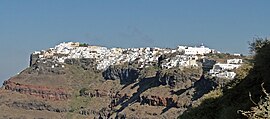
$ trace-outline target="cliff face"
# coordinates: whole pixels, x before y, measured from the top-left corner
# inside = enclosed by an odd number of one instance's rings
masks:
[[[109,98],[113,99],[110,106],[114,107],[118,107],[119,115],[124,115],[128,118],[133,118],[133,116],[124,114],[129,113],[135,112],[140,113],[144,116],[153,117],[158,117],[162,115],[170,118],[172,117],[168,115],[174,112],[172,111],[167,111],[175,109],[178,110],[178,114],[182,112],[192,106],[192,104],[202,97],[202,96],[215,88],[218,84],[214,80],[206,79],[202,76],[202,69],[198,68],[194,68],[190,69],[189,68],[183,69],[174,69],[166,70],[168,69],[161,70],[157,70],[156,75],[149,77],[144,71],[137,69],[129,70],[131,69],[120,69],[116,70],[111,68],[107,71],[103,72],[103,76],[108,80],[123,80],[130,78],[131,77],[125,77],[128,71],[135,71],[137,72],[132,74],[137,74],[134,79],[138,80],[133,80],[126,86],[118,93],[112,94],[114,95]],[[142,113],[140,109],[137,108],[139,107],[127,106],[135,103],[146,106],[155,107],[161,108],[162,112],[154,114],[155,115]],[[111,94],[107,92],[102,94]],[[93,96],[93,93],[89,94]],[[131,112],[129,111],[132,107]],[[155,111],[159,112],[158,109]],[[139,119],[140,116],[137,115]],[[140,79],[137,78],[140,77]]]
[[[89,58],[76,59],[72,58],[74,59],[66,59],[64,62],[67,64],[72,65],[76,65],[81,67],[86,70],[96,70],[95,66],[96,67],[97,66],[95,62],[95,59]]]
[[[192,71],[187,71],[191,69],[181,70],[177,69],[173,69],[171,70],[165,70],[157,72],[157,77],[162,85],[168,85],[172,87],[185,88],[189,87],[193,84],[191,83],[194,82],[199,79],[202,75],[201,69],[195,69]],[[182,85],[185,84],[187,85]]]
[[[71,59],[65,61],[65,64],[58,64],[58,68],[51,60],[44,62],[37,62],[17,76],[5,81],[3,85],[3,89],[9,91],[37,98],[41,101],[39,103],[18,101],[14,101],[5,105],[11,108],[18,108],[24,110],[42,110],[66,115],[69,111],[77,118],[93,117],[112,118],[140,118],[144,117],[153,118],[159,118],[164,117],[169,118],[173,118],[187,109],[198,99],[204,94],[210,91],[216,84],[207,79],[201,77],[203,71],[199,68],[185,69],[156,69],[148,72],[148,69],[141,69],[131,66],[122,65],[118,66],[112,66],[100,73],[90,67],[94,65],[91,59],[83,59],[81,60]],[[56,101],[65,102],[68,107],[63,108],[53,105],[47,105],[43,101],[55,102]],[[61,85],[56,85],[57,81],[62,81]],[[137,115],[133,115],[133,113],[137,113]],[[151,110],[154,112],[148,111],[146,110]],[[30,82],[35,82],[34,84]]]
[[[109,80],[115,80],[119,79],[121,84],[130,84],[135,82],[138,78],[140,74],[140,71],[138,69],[131,67],[115,66],[111,66],[105,70],[102,74],[104,78],[104,79]]]
[[[156,48],[150,49],[147,48],[143,49],[127,50],[121,56],[117,53],[122,51],[120,50],[116,53],[119,59],[110,60],[100,58],[107,53],[107,49],[102,48],[101,55],[85,58],[80,58],[86,53],[95,53],[98,51],[86,51],[87,47],[77,49],[83,49],[82,52],[70,54],[58,54],[58,51],[48,50],[42,54],[36,53],[32,54],[30,60],[30,66],[17,75],[4,82],[0,95],[0,108],[6,109],[5,114],[0,112],[0,117],[21,118],[21,116],[28,118],[51,118],[55,117],[60,118],[124,118],[175,118],[189,108],[205,94],[212,90],[218,85],[218,81],[204,78],[201,66],[197,66],[183,67],[178,65],[187,61],[188,56],[181,57],[178,52],[159,56],[162,50]],[[136,55],[136,50],[145,50],[145,54]],[[125,63],[121,64],[108,66],[108,64],[114,64],[118,60]],[[26,116],[22,114],[31,111],[34,115]],[[126,63],[126,57],[130,57],[134,61]],[[12,113],[7,113],[14,111],[23,112],[13,116]],[[145,62],[139,57],[147,57]],[[68,58],[70,57],[80,57],[78,58]],[[164,68],[164,64],[169,64]],[[44,115],[40,116],[41,111]],[[107,56],[110,57],[117,57],[115,56]],[[67,50],[60,50],[64,52]]]
[[[32,58],[31,60],[30,69],[32,69],[27,72],[30,74],[35,74],[33,73],[44,74],[60,74],[58,75],[64,74],[66,73],[64,69],[65,65],[66,64],[60,63],[55,62],[53,59],[34,59],[31,57]]]
[[[4,89],[7,90],[18,92],[23,94],[32,95],[38,97],[39,97],[50,100],[68,100],[66,99],[70,98],[71,94],[68,94],[65,90],[60,88],[56,88],[56,89],[43,86],[27,85],[14,82],[10,81],[4,81],[3,86]]]

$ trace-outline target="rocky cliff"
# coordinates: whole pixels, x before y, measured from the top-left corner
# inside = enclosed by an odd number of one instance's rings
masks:
[[[33,53],[30,58],[30,66],[17,75],[5,81],[1,90],[4,93],[0,93],[0,107],[5,109],[4,113],[0,113],[0,118],[19,118],[23,117],[30,118],[87,118],[175,118],[189,108],[204,95],[220,85],[219,81],[204,77],[202,66],[198,65],[186,66],[189,59],[194,57],[184,56],[180,52],[175,52],[169,49],[147,48],[135,49],[131,50],[127,49],[120,49],[108,50],[101,47],[96,47],[88,51],[87,47],[72,46],[59,50],[59,47],[38,53]],[[113,53],[117,56],[107,56],[114,60],[101,59],[107,53]],[[65,54],[68,50],[74,48],[76,52],[69,53]],[[98,56],[90,54],[101,52]],[[11,114],[12,111],[17,112],[16,116]],[[29,115],[24,115],[30,111],[34,112]],[[145,60],[140,57],[146,57]],[[109,64],[118,64],[116,65],[108,65]]]
[[[105,70],[102,74],[104,78],[104,79],[109,80],[118,80],[116,79],[120,80],[120,83],[123,84],[130,84],[135,82],[138,78],[140,74],[140,70],[137,69],[131,66],[130,67],[128,66],[124,67],[126,66],[111,66]]]
[[[43,86],[27,85],[14,82],[7,80],[9,81],[4,81],[3,86],[4,89],[7,90],[13,91],[24,94],[31,95],[38,97],[39,97],[50,100],[68,100],[66,99],[70,98],[71,94],[68,94],[64,89],[58,88],[52,88]]]

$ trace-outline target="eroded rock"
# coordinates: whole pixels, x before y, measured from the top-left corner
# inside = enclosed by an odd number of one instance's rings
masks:
[[[56,100],[67,100],[71,95],[67,93],[68,92],[61,88],[51,88],[43,86],[27,85],[14,82],[7,80],[9,81],[4,81],[4,85],[3,83],[4,89],[13,91],[18,92],[23,94],[32,95],[38,97],[45,98],[43,99]]]

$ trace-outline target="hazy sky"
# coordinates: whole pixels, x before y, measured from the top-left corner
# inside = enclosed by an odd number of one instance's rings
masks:
[[[14,75],[29,65],[29,55],[36,50],[46,49],[64,41],[74,41],[85,42],[91,44],[112,47],[141,47],[148,46],[169,47],[173,48],[180,44],[187,45],[198,45],[203,43],[209,47],[225,52],[234,52],[247,54],[248,46],[248,42],[255,36],[266,37],[270,35],[270,0],[225,0],[221,1],[215,0],[0,0],[0,38],[1,42],[0,53],[0,82]]]

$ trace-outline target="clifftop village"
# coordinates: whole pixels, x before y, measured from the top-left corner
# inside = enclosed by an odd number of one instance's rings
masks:
[[[81,44],[78,42],[68,42],[66,43],[61,43],[53,48],[46,50],[39,51],[35,51],[32,55],[36,55],[40,61],[48,59],[54,60],[55,64],[51,66],[51,68],[58,67],[64,67],[64,65],[58,65],[64,63],[66,59],[73,59],[90,58],[94,59],[97,64],[96,69],[100,70],[104,70],[112,65],[118,65],[126,63],[135,62],[138,64],[138,68],[143,68],[151,66],[153,63],[157,63],[161,55],[168,54],[177,54],[170,57],[166,57],[164,62],[162,62],[161,67],[162,68],[168,69],[176,67],[182,68],[185,67],[194,67],[201,66],[201,64],[212,64],[209,74],[215,77],[232,79],[237,74],[233,70],[241,66],[243,61],[239,58],[228,59],[224,62],[214,61],[213,65],[213,60],[207,59],[206,55],[213,54],[220,54],[216,50],[208,48],[202,45],[198,47],[179,46],[175,49],[153,47],[153,48],[148,47],[144,48],[109,48],[98,46],[93,46],[86,44]],[[240,56],[240,54],[232,54],[235,56]]]

